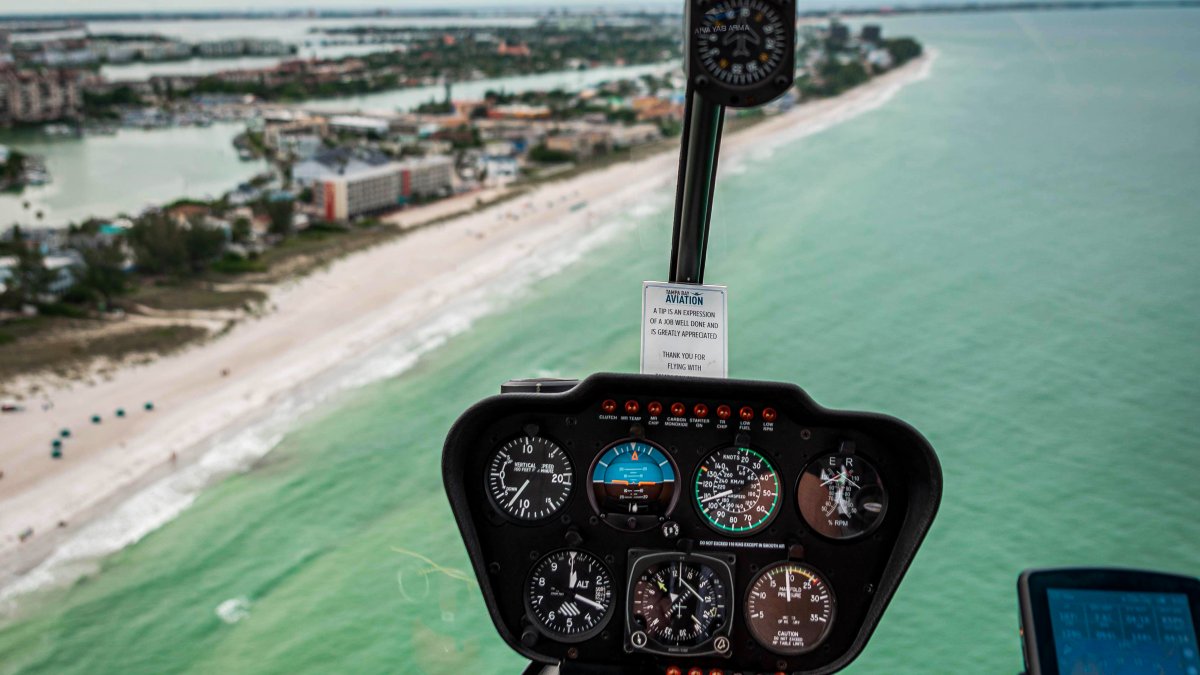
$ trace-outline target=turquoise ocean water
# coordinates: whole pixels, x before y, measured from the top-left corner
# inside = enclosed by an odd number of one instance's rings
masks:
[[[941,52],[930,79],[910,86],[880,109],[791,145],[762,149],[725,173],[718,190],[708,280],[731,286],[732,375],[796,381],[825,406],[882,410],[908,420],[928,436],[943,461],[946,487],[941,513],[884,620],[852,672],[1014,673],[1020,668],[1014,582],[1024,567],[1069,564],[1129,565],[1200,574],[1200,443],[1196,441],[1200,379],[1200,11],[1141,10],[910,18],[885,23],[887,32],[913,34]],[[637,369],[639,283],[665,274],[670,214],[660,209],[568,271],[537,283],[508,307],[431,353],[405,374],[342,395],[309,417],[255,468],[207,490],[183,516],[105,562],[98,575],[27,600],[17,620],[0,627],[0,673],[318,672],[513,673],[521,664],[492,631],[443,495],[438,465],[444,431],[461,410],[511,376]]]

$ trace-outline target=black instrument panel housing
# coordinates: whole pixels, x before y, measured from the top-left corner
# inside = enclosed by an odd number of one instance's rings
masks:
[[[846,666],[862,651],[930,527],[942,495],[941,467],[931,446],[914,428],[894,418],[870,413],[832,411],[820,407],[797,386],[783,383],[598,373],[572,387],[556,386],[553,393],[506,393],[483,400],[465,412],[450,429],[443,453],[443,479],[451,505],[496,630],[511,648],[534,661],[562,665],[565,672],[614,667],[625,673],[662,673],[668,666],[714,668],[727,671],[831,673]],[[625,601],[630,548],[731,556],[733,571],[729,655],[661,656],[627,650]],[[542,555],[563,547],[587,550],[606,562],[616,580],[616,612],[602,632],[585,642],[568,644],[538,634],[525,616],[525,582],[531,567]],[[791,657],[772,654],[753,640],[744,621],[743,598],[755,574],[767,565],[789,559],[801,561],[820,570],[837,598],[837,619],[827,639],[813,652]],[[683,492],[663,527],[633,532],[602,523],[587,498],[592,460],[610,441],[639,435],[669,450],[678,468],[676,489]],[[782,478],[781,506],[769,526],[750,536],[727,536],[706,525],[694,503],[691,486],[701,459],[718,446],[744,442],[764,451]],[[805,524],[795,499],[799,478],[810,458],[850,447],[879,471],[890,499],[881,523],[866,535],[848,542],[824,539]],[[486,463],[494,447],[532,430],[565,448],[575,468],[571,496],[555,518],[536,526],[515,522],[494,511],[484,491]],[[684,404],[689,414],[668,424],[667,410],[654,422],[645,410],[650,401]],[[735,414],[723,429],[717,422],[716,408],[729,404]],[[690,415],[697,402],[710,408],[705,423]],[[743,423],[736,413],[744,406],[756,412],[754,419]],[[778,419],[768,425],[759,414],[769,406]],[[626,400],[640,403],[637,414],[624,413]],[[507,391],[544,391],[540,387],[506,386]],[[604,413],[603,401],[618,401],[617,411]]]

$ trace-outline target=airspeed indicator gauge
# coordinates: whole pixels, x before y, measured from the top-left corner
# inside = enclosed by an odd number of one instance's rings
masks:
[[[778,512],[782,489],[779,475],[766,457],[751,448],[734,446],[719,449],[711,453],[701,461],[694,483],[694,495],[695,503],[707,525],[724,534],[745,535],[752,534],[764,528]]]
[[[549,518],[563,508],[572,491],[573,483],[573,467],[565,451],[552,441],[538,436],[522,436],[508,442],[494,451],[487,466],[485,481],[487,494],[493,506],[502,514],[517,521],[531,523]]]
[[[788,89],[794,79],[795,7],[786,0],[714,0],[689,6],[689,74],[701,94],[714,102],[737,107],[749,107],[766,103]]]

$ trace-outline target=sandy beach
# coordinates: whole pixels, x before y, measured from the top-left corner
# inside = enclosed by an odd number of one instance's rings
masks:
[[[376,346],[407,338],[423,340],[428,349],[456,327],[435,329],[452,300],[493,287],[527,259],[530,251],[552,251],[564,241],[585,237],[597,224],[639,207],[651,196],[673,188],[678,157],[673,150],[541,186],[527,195],[425,228],[341,260],[324,269],[272,289],[265,316],[240,322],[231,331],[195,348],[142,365],[123,368],[108,380],[52,391],[48,410],[35,399],[25,411],[0,417],[0,601],[55,581],[67,581],[98,557],[130,544],[178,514],[203,487],[233,472],[245,470],[275,444],[301,410],[282,411],[298,389],[334,386],[333,372]],[[902,87],[927,76],[935,56],[926,56],[837,98],[804,105],[725,137],[721,164],[727,167],[752,150],[767,148],[817,132],[884,104]],[[61,461],[50,459],[50,444],[64,427],[71,430]],[[346,387],[370,377],[359,374],[356,379],[338,376],[337,386]],[[258,423],[259,432],[250,439],[238,434]],[[273,416],[280,422],[272,427],[259,424]],[[401,223],[416,216],[410,211],[397,216]]]

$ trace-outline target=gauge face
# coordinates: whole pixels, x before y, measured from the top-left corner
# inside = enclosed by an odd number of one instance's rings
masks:
[[[679,561],[665,561],[650,566],[638,577],[631,594],[631,612],[633,627],[644,632],[659,643],[669,646],[692,647],[706,643],[724,626],[728,612],[728,595],[725,583],[715,569],[701,562]]]
[[[719,449],[708,455],[701,463],[695,478],[694,493],[696,504],[707,524],[720,532],[742,534],[754,533],[766,526],[779,510],[781,487],[779,474],[765,457],[755,450],[744,447],[728,447]]]
[[[786,51],[791,48],[786,37],[787,33],[782,16],[778,9],[763,0],[723,0],[717,2],[700,18],[693,37],[697,42],[696,47],[700,61],[707,74],[726,85],[744,87],[756,85],[775,74],[784,62]]]
[[[593,504],[600,513],[663,516],[668,514],[673,506],[675,497],[676,470],[673,461],[662,448],[642,440],[628,440],[616,443],[603,450],[597,458],[592,469],[592,490]]]
[[[828,585],[816,570],[806,565],[788,562],[776,564],[765,569],[751,582],[746,601],[746,619],[752,635],[765,648],[779,655],[797,655],[811,651],[823,642],[831,630],[836,610],[836,601]]]
[[[564,506],[572,491],[573,479],[573,467],[565,451],[553,442],[541,437],[521,436],[496,449],[487,467],[486,488],[493,505],[502,513],[519,521],[534,522],[553,516]]]
[[[816,458],[807,466],[799,482],[797,496],[800,510],[807,524],[823,536],[840,540],[849,539],[866,534],[881,522],[887,506],[887,494],[877,471],[865,460],[857,456],[834,453]]]
[[[614,585],[612,575],[604,563],[590,553],[578,550],[561,550],[545,555],[531,570],[526,587],[526,611],[546,634],[562,642],[579,642],[590,638],[604,628],[613,613]]]

